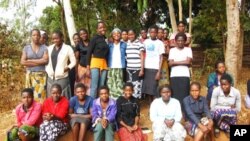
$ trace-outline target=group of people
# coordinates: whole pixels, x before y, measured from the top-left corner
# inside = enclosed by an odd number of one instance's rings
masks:
[[[84,140],[86,131],[92,129],[94,133],[94,140],[99,141],[103,140],[110,141],[114,140],[114,132],[117,131],[120,141],[147,140],[139,125],[140,111],[138,100],[146,95],[151,103],[149,115],[152,122],[153,141],[184,140],[187,133],[197,141],[202,139],[209,132],[212,140],[214,133],[218,134],[220,129],[229,132],[230,125],[236,124],[237,114],[241,108],[240,92],[234,87],[232,77],[226,71],[224,62],[216,62],[216,71],[208,76],[208,93],[207,98],[200,95],[201,85],[197,82],[190,83],[191,74],[189,69],[192,63],[192,50],[190,46],[191,38],[190,34],[185,33],[185,26],[183,22],[178,23],[178,32],[171,35],[168,40],[168,30],[152,26],[147,30],[142,28],[138,39],[136,33],[133,29],[121,31],[118,27],[112,30],[110,38],[106,40],[106,26],[104,22],[98,22],[96,29],[97,33],[90,41],[87,29],[81,29],[73,37],[75,48],[64,43],[62,34],[59,30],[52,33],[52,45],[47,46],[46,41],[48,37],[45,33],[41,34],[39,30],[35,29],[31,31],[31,44],[24,46],[20,63],[26,67],[26,88],[21,92],[22,102],[16,109],[17,124],[8,133],[8,140],[20,139],[24,141],[39,137],[41,141],[54,141],[67,132],[70,126],[73,134],[73,141]],[[183,127],[182,118],[186,121]]]

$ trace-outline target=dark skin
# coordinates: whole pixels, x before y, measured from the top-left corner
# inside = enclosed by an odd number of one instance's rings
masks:
[[[140,34],[142,38],[143,39],[147,39],[147,31],[143,30],[141,30]]]
[[[220,80],[221,86],[221,87],[225,96],[228,96],[230,92],[231,88],[231,84],[228,80],[222,79]],[[232,107],[230,108],[236,108],[236,105],[234,104],[230,106]]]
[[[175,66],[190,66],[192,61],[192,59],[188,57],[187,56],[186,60],[183,61],[179,61],[169,60],[169,65],[170,67]],[[182,50],[184,47],[185,40],[184,37],[180,36],[176,39],[177,47],[177,49]]]
[[[177,28],[179,34],[179,32],[185,32],[185,25],[182,23],[180,23]],[[190,42],[191,44],[191,39],[192,38],[188,37],[184,44],[185,46],[189,46]],[[170,42],[170,46],[173,47],[177,46],[176,43],[176,41],[172,40]]]
[[[124,42],[127,42],[128,40],[128,33],[125,31],[124,30],[121,34],[121,36]]]
[[[133,126],[130,126],[126,124],[126,123],[121,120],[120,123],[123,127],[124,127],[130,132],[132,132],[138,129],[139,121],[139,116],[136,116],[135,118],[135,122]],[[133,92],[133,88],[129,86],[126,86],[123,91],[124,91],[124,98],[128,100],[129,99],[132,97]]]
[[[73,133],[73,141],[83,141],[85,136],[85,134],[87,130],[87,126],[85,124],[81,123],[75,123],[75,124],[72,129]],[[79,87],[75,89],[75,95],[77,96],[78,100],[78,102],[82,105],[84,105],[85,101],[86,94],[86,90],[83,88]],[[91,117],[91,109],[89,109],[89,114],[87,114],[83,115],[74,113],[74,111],[71,107],[69,110],[69,116],[72,118],[78,117],[81,118],[86,118],[91,119],[92,115]]]
[[[108,90],[104,89],[102,89],[99,91],[99,95],[102,109],[106,109],[108,105],[109,101],[109,94]],[[102,117],[100,121],[98,122],[101,122],[102,127],[105,129],[108,125],[108,119],[107,121],[106,117]]]

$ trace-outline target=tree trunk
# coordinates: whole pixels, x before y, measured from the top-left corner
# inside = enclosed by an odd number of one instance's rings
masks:
[[[183,20],[182,7],[182,0],[178,0],[178,5],[179,13],[178,11],[179,15],[179,21],[182,21]]]
[[[191,34],[192,32],[192,0],[189,0],[189,34],[193,35]]]
[[[75,25],[74,18],[70,2],[70,0],[63,0],[63,4],[65,16],[67,28],[68,30],[68,34],[70,39],[71,45],[75,46],[74,43],[73,38],[73,34],[76,33],[76,29]]]
[[[226,0],[226,4],[227,20],[227,34],[228,32],[227,39],[227,44],[225,60],[228,71],[232,75],[234,79],[235,85],[237,85],[238,75],[238,65],[239,61],[241,61],[239,56],[240,50],[240,22],[239,13],[238,0]]]
[[[239,60],[240,60],[238,64],[238,66],[239,70],[237,71],[241,72],[242,65],[243,61],[243,54],[244,40],[244,32],[242,24],[243,25],[242,23],[240,26],[240,42],[238,43],[240,43],[239,47],[240,45],[239,54]],[[244,16],[245,14],[245,0],[241,0],[241,6],[240,4],[241,9],[240,14]]]
[[[173,3],[173,0],[166,0],[168,4],[169,12],[170,16],[171,24],[173,31],[173,32],[177,32],[177,27],[175,15]]]
[[[62,30],[64,37],[64,41],[67,41],[67,30],[65,20],[65,16],[64,11],[62,5],[58,5],[60,6],[60,18],[61,22]]]

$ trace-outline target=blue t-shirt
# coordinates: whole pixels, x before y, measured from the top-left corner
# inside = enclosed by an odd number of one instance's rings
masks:
[[[85,101],[84,105],[81,105],[78,100],[78,98],[79,97],[75,96],[70,99],[70,108],[73,109],[75,114],[84,114],[82,115],[87,114],[89,114],[89,108],[91,108],[93,103],[93,98],[87,95],[85,97]]]

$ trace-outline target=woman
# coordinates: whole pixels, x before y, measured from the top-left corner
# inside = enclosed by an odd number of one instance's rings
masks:
[[[173,90],[172,96],[177,99],[181,102],[182,107],[183,106],[182,103],[184,98],[189,95],[190,83],[190,75],[189,66],[191,65],[192,59],[192,52],[191,48],[187,47],[185,47],[184,43],[186,42],[187,38],[185,34],[183,33],[178,33],[175,37],[175,38],[177,45],[176,47],[170,49],[168,61],[169,61],[169,67],[171,67],[170,80],[171,87]]]
[[[13,126],[11,130],[8,132],[7,139],[9,141],[15,141],[21,139],[19,140],[26,141],[30,141],[33,139],[37,138],[39,134],[39,126],[42,120],[41,117],[42,109],[42,105],[34,100],[33,90],[30,88],[24,88],[21,93],[22,99],[22,103],[17,106],[15,110],[17,124]]]
[[[81,83],[79,83],[75,85],[75,96],[70,99],[70,103],[69,114],[71,119],[70,122],[73,134],[73,141],[83,141],[88,127],[89,127],[91,120],[91,111],[93,100],[93,98],[85,94],[87,89],[85,85]]]
[[[122,92],[122,88],[124,84],[125,76],[126,59],[125,61],[126,54],[126,50],[127,46],[125,42],[120,41],[121,37],[121,30],[117,28],[115,28],[112,32],[111,34],[113,39],[113,42],[109,44],[109,50],[108,65],[109,69],[107,79],[107,86],[108,86],[110,90],[110,94],[112,98],[117,99],[120,95]]]
[[[146,28],[142,29],[141,28],[140,35],[140,39],[139,39],[142,44],[148,37],[147,36],[147,34],[148,32]]]
[[[245,97],[245,104],[246,108],[250,109],[250,80],[248,80],[247,83],[247,93]]]
[[[220,79],[220,87],[216,87],[213,91],[212,95],[211,102],[210,106],[214,121],[216,126],[215,133],[218,134],[219,132],[218,128],[224,131],[226,131],[227,135],[229,135],[230,129],[230,125],[236,125],[237,119],[237,113],[240,112],[241,108],[241,96],[239,90],[235,89],[237,88],[232,87],[232,80],[231,76],[227,74],[223,74]]]
[[[79,32],[80,37],[80,41],[78,45],[76,46],[76,50],[75,54],[77,62],[76,65],[76,81],[79,82],[83,83],[87,88],[87,95],[89,95],[90,81],[90,77],[86,75],[87,69],[87,52],[89,48],[89,42],[88,33],[86,29],[80,29]]]
[[[207,94],[208,105],[210,105],[210,103],[212,95],[214,88],[218,87],[219,85],[220,87],[220,79],[223,74],[229,74],[226,71],[226,67],[224,62],[222,61],[217,61],[215,64],[215,72],[214,72],[210,74],[209,74],[207,82],[208,93]],[[233,85],[233,82],[232,83]]]
[[[46,96],[46,84],[47,76],[45,70],[45,66],[48,62],[48,51],[46,46],[40,44],[40,36],[41,38],[40,32],[38,29],[34,29],[31,31],[31,35],[32,43],[29,45],[25,46],[22,52],[21,63],[23,65],[26,67],[26,80],[25,87],[28,88],[32,88],[34,91],[34,99],[37,101],[42,103],[45,100]]]
[[[170,140],[179,141],[184,141],[184,140],[186,136],[186,132],[184,128],[181,124],[182,115],[180,103],[177,99],[173,98],[171,98],[171,93],[172,93],[171,89],[169,85],[164,85],[160,87],[159,92],[161,96],[161,97],[156,99],[151,103],[150,110],[150,119],[153,123],[152,124],[153,136],[153,140],[158,141],[162,141],[162,140],[166,141]]]
[[[133,84],[131,83],[127,83],[124,85],[123,92],[124,95],[119,97],[117,100],[117,119],[119,126],[118,134],[120,141],[144,141],[144,139],[141,128],[139,127],[140,109],[139,105],[136,99],[132,96],[133,92]]]
[[[52,35],[52,40],[54,44],[48,47],[49,61],[49,62],[46,66],[46,71],[48,75],[47,86],[47,93],[51,88],[51,86],[55,83],[57,83],[61,85],[62,89],[62,95],[70,99],[71,95],[71,89],[68,75],[69,75],[70,68],[71,69],[75,66],[76,62],[75,56],[72,47],[63,43],[63,35],[61,31],[54,31]],[[69,65],[68,62],[68,61],[70,61]]]
[[[192,82],[190,86],[190,95],[184,98],[183,102],[184,106],[185,115],[187,122],[185,123],[185,127],[187,131],[190,136],[194,137],[194,141],[202,141],[205,135],[209,133],[211,141],[214,141],[213,121],[207,104],[206,98],[200,95],[201,87],[200,83],[196,82]]]
[[[143,79],[144,71],[144,45],[137,39],[136,38],[136,34],[134,30],[130,29],[129,31],[128,29],[128,38],[129,40],[127,44],[126,53],[126,59],[127,63],[126,70],[126,80],[127,82],[131,82],[134,86],[134,91],[133,96],[140,99],[142,96],[141,91]]]
[[[92,117],[92,121],[94,129],[94,141],[102,141],[102,139],[105,139],[105,141],[113,141],[114,139],[114,133],[116,122],[115,120],[117,111],[116,102],[116,101],[110,98],[109,97],[109,88],[105,86],[101,86],[99,90],[99,98],[95,100],[93,104]]]
[[[40,137],[40,141],[55,141],[59,138],[58,137],[63,135],[67,132],[68,128],[67,121],[68,123],[68,113],[69,103],[67,99],[63,96],[62,95],[62,87],[58,84],[56,83],[51,86],[51,90],[50,92],[51,96],[45,100],[43,105],[42,112],[43,122],[40,126],[40,133],[39,131]]]
[[[80,38],[79,33],[75,33],[74,35],[73,33],[73,39],[74,45],[72,46],[76,47],[80,42]]]
[[[126,44],[128,41],[128,31],[124,29],[124,30],[121,31],[121,41],[125,42]]]
[[[106,78],[107,74],[108,67],[107,66],[107,60],[109,48],[107,42],[105,41],[106,27],[105,23],[103,22],[98,22],[97,27],[97,35],[94,36],[91,40],[89,44],[89,49],[87,53],[87,61],[86,66],[87,64],[87,70],[86,75],[89,76],[90,76],[90,70],[91,72],[91,81],[90,96],[93,96],[91,97],[96,98],[97,94],[97,90],[99,86],[101,86],[105,85]]]
[[[189,33],[185,32],[185,28],[186,24],[182,21],[180,21],[177,25],[177,32],[172,34],[170,37],[170,47],[173,48],[171,47],[176,47],[177,45],[177,43],[175,39],[176,39],[176,35],[179,33],[183,33],[185,34],[187,38],[184,44],[186,47],[190,47],[191,41],[191,35]]]

